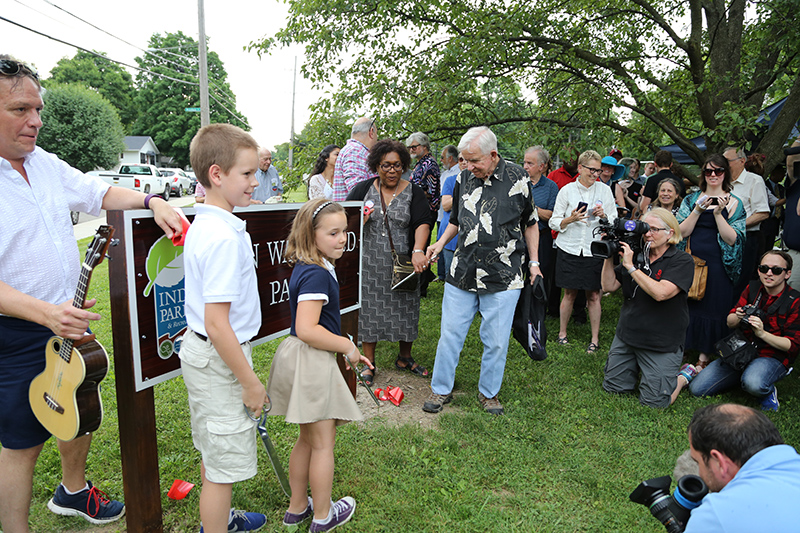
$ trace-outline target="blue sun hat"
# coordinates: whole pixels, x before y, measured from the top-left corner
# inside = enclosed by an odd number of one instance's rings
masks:
[[[602,158],[601,163],[602,165],[606,165],[614,167],[614,173],[610,181],[610,182],[614,182],[620,179],[623,175],[625,171],[625,166],[618,163],[616,159],[612,156],[606,156]]]

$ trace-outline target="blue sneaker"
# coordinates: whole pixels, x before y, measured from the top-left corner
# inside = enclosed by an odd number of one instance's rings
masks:
[[[777,388],[773,386],[772,392],[770,393],[761,400],[761,409],[765,411],[773,411],[777,412],[779,409],[779,402],[777,398]]]
[[[58,486],[53,496],[47,503],[48,508],[56,514],[67,516],[79,516],[94,524],[104,524],[119,520],[125,513],[125,505],[118,501],[108,499],[105,493],[93,486],[91,481],[87,481],[88,488],[73,495],[68,495],[62,483]]]
[[[286,512],[283,519],[283,525],[290,529],[288,531],[295,531],[300,524],[313,516],[313,501],[311,497],[308,497],[308,504],[306,509],[302,512],[298,514]]]
[[[354,513],[356,505],[356,501],[351,497],[347,496],[332,504],[327,519],[323,521],[313,520],[309,529],[309,533],[319,533],[329,531],[349,521],[352,517]]]
[[[249,531],[256,531],[260,529],[265,525],[267,518],[264,514],[241,511],[242,510],[231,510],[228,526],[228,532],[233,533]],[[203,528],[201,524],[200,533],[203,533]]]

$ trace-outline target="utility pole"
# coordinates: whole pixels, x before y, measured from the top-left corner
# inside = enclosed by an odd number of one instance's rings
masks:
[[[208,84],[207,55],[205,29],[204,0],[198,0],[199,39],[199,79],[201,118],[201,127],[211,124],[210,123]]]
[[[293,169],[293,152],[295,143],[294,120],[295,103],[296,85],[297,55],[295,58],[294,64],[293,83],[292,103],[291,116],[291,125],[289,154],[289,158],[288,163],[289,169]]]

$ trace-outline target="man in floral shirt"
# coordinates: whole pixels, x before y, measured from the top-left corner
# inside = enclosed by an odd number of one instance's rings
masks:
[[[467,169],[459,175],[452,196],[453,200],[449,224],[439,240],[428,248],[429,261],[439,255],[447,242],[458,234],[458,243],[446,281],[442,309],[442,325],[431,382],[432,393],[422,407],[425,412],[437,413],[451,400],[456,368],[465,339],[476,312],[480,312],[482,319],[480,334],[484,347],[481,363],[478,400],[489,414],[501,415],[505,412],[497,397],[502,384],[513,316],[524,282],[526,248],[530,258],[527,266],[532,280],[539,274],[538,249],[539,238],[538,219],[530,188],[528,175],[522,167],[504,160],[498,154],[496,136],[486,127],[471,128],[462,138],[458,147],[467,163]]]

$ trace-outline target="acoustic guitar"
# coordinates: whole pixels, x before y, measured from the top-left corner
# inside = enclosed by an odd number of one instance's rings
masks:
[[[108,373],[109,359],[104,347],[98,343],[92,333],[77,341],[56,336],[49,339],[45,349],[46,363],[45,370],[32,380],[29,392],[29,399],[33,412],[41,424],[52,434],[62,441],[69,441],[80,435],[95,431],[100,425],[103,413],[98,384]],[[79,283],[72,303],[75,308],[83,308],[90,279],[94,268],[103,261],[114,232],[113,226],[103,225],[97,231],[87,251],[81,270]]]

